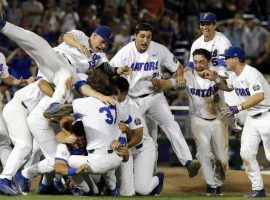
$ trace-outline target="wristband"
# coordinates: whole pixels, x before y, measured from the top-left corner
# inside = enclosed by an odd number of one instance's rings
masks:
[[[76,175],[76,169],[74,168],[68,168],[68,174],[69,176]]]
[[[217,76],[216,80],[213,81],[217,84],[221,82],[221,80],[220,76]]]
[[[242,112],[243,108],[240,103],[239,105],[238,103],[237,108],[240,112],[241,110]]]

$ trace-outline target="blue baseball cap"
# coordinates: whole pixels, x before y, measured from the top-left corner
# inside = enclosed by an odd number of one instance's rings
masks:
[[[102,25],[98,26],[94,32],[98,34],[100,36],[107,42],[110,44],[114,43],[113,42],[113,36],[112,29],[108,26],[107,26]]]
[[[205,13],[200,13],[200,22],[203,22],[216,23],[217,18],[216,15],[210,12],[203,12]]]
[[[240,59],[245,59],[245,51],[241,48],[236,46],[232,46],[224,52],[226,53],[224,54],[222,54],[220,55],[225,57],[225,59],[228,58],[232,58],[236,57]]]

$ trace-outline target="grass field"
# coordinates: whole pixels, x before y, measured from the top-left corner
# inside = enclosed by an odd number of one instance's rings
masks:
[[[31,195],[23,196],[15,196],[17,197],[3,196],[1,194],[0,199],[3,200],[8,200],[12,199],[17,200],[15,199],[22,200],[72,200],[77,200],[75,199],[82,200],[89,200],[89,199],[93,200],[97,200],[102,199],[102,200],[109,199],[113,199],[130,200],[134,199],[136,200],[140,199],[144,200],[157,199],[167,200],[165,199],[172,200],[180,199],[201,200],[205,199],[210,200],[214,199],[227,200],[231,200],[246,199],[241,195],[236,196],[234,195],[228,195],[212,197],[207,197],[203,195],[163,195],[159,197],[148,197],[144,196],[128,197],[119,197],[115,198],[109,197],[79,197],[67,195],[45,195],[29,194]],[[259,198],[262,199],[270,199],[270,197],[268,198]]]

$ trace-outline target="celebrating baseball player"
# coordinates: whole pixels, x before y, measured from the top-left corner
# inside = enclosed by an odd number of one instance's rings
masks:
[[[155,145],[153,139],[149,136],[146,125],[142,117],[139,109],[136,103],[131,99],[127,96],[129,87],[129,83],[125,78],[121,77],[117,77],[113,82],[118,88],[118,93],[117,98],[120,103],[121,109],[131,116],[130,120],[132,123],[128,126],[122,121],[119,126],[122,132],[126,133],[128,141],[127,145],[130,150],[131,154],[129,159],[127,163],[122,163],[120,167],[120,194],[124,196],[130,196],[135,195],[135,193],[142,195],[148,195],[152,193],[156,195],[161,195],[162,190],[163,186],[164,175],[162,172],[158,172],[153,176],[154,167],[156,156],[156,150]]]
[[[216,28],[217,17],[214,13],[208,12],[200,13],[199,19],[201,32],[202,32],[202,36],[195,40],[191,47],[190,56],[189,62],[187,66],[194,68],[193,58],[192,54],[195,49],[202,48],[207,50],[211,52],[211,61],[212,67],[219,68],[219,74],[223,77],[228,77],[228,73],[227,70],[226,65],[224,61],[224,56],[222,55],[231,45],[230,41],[226,37],[224,34],[215,30]],[[224,92],[225,101],[228,105],[232,105],[240,103],[238,98],[234,91],[228,92]],[[246,111],[241,113],[234,116],[236,120],[243,124],[246,118]],[[232,125],[233,128],[241,128],[235,125]]]
[[[225,106],[223,91],[218,89],[218,82],[205,79],[209,69],[216,69],[211,66],[211,53],[205,49],[195,49],[193,53],[194,70],[185,72],[184,76],[189,96],[189,103],[191,119],[191,127],[197,148],[197,157],[202,166],[202,171],[207,185],[206,194],[207,196],[218,195],[222,195],[222,186],[225,178],[225,174],[228,168],[228,121],[226,117],[221,116],[221,108]],[[153,85],[157,88],[169,89],[177,86],[174,78],[168,80],[156,79],[152,80]],[[212,153],[214,157],[212,159]]]
[[[224,54],[228,70],[235,72],[228,77],[227,84],[224,80],[219,83],[227,90],[234,90],[240,99],[240,104],[223,108],[222,114],[226,116],[231,116],[245,110],[249,113],[244,125],[243,131],[241,137],[241,146],[240,153],[248,176],[252,184],[252,190],[246,197],[264,197],[266,196],[262,177],[260,173],[260,168],[256,158],[260,142],[262,141],[265,152],[266,158],[270,162],[270,151],[269,153],[270,145],[269,141],[270,135],[270,128],[269,124],[270,114],[270,100],[269,96],[270,92],[270,86],[261,73],[256,69],[245,63],[245,52],[241,47],[232,46]],[[219,82],[220,78],[215,74],[211,79]]]
[[[1,32],[20,46],[35,60],[41,72],[50,82],[54,83],[56,87],[49,106],[44,112],[44,116],[48,118],[54,117],[60,115],[60,116],[71,111],[72,107],[71,105],[63,105],[67,98],[74,83],[79,86],[80,90],[84,95],[93,96],[100,99],[105,102],[110,104],[114,104],[116,103],[114,99],[103,95],[94,91],[84,82],[79,82],[80,80],[76,74],[76,70],[85,72],[92,67],[99,67],[109,74],[113,75],[126,73],[130,75],[131,71],[129,67],[123,66],[116,70],[109,65],[105,56],[99,54],[106,46],[107,43],[112,43],[112,30],[106,26],[100,26],[94,31],[90,37],[88,37],[80,31],[73,30],[63,37],[64,42],[54,49],[42,38],[36,34],[14,25],[8,22],[1,17],[0,22],[0,26]]]
[[[135,41],[131,42],[125,46],[111,59],[110,64],[115,67],[124,65],[131,66],[133,73],[133,77],[127,76],[130,86],[128,95],[137,103],[142,114],[145,115],[146,113],[156,121],[164,131],[171,143],[174,151],[182,164],[188,168],[190,178],[196,175],[200,166],[198,161],[192,161],[192,156],[178,124],[174,119],[174,117],[171,112],[168,104],[163,92],[155,92],[152,87],[151,78],[161,78],[161,66],[164,66],[172,72],[182,71],[182,67],[178,61],[168,49],[162,45],[152,41],[152,26],[147,23],[141,23],[136,26],[135,33]],[[179,75],[179,80],[182,84],[182,80]]]

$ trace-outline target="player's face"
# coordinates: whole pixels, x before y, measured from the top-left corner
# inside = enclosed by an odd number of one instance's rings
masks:
[[[95,33],[94,33],[90,36],[89,41],[89,45],[92,49],[94,52],[98,52],[103,51],[106,47],[107,43],[102,37]]]
[[[231,71],[235,71],[236,65],[235,58],[225,58],[225,63],[226,65],[228,70]]]
[[[80,147],[85,147],[86,145],[86,140],[85,136],[79,137],[77,136],[76,144]]]
[[[210,63],[203,55],[196,55],[193,57],[193,61],[195,69],[198,72],[202,72],[207,69],[209,69]]]
[[[118,92],[117,97],[118,102],[120,102],[120,103],[124,101],[127,95],[127,92],[121,92],[121,91],[117,89]]]
[[[141,31],[137,34],[135,34],[135,41],[136,47],[139,52],[143,52],[147,50],[149,46],[152,39],[152,33],[149,31]]]
[[[215,33],[215,31],[216,25],[212,23],[206,22],[200,22],[200,28],[205,38],[208,38],[212,39],[214,37]]]

